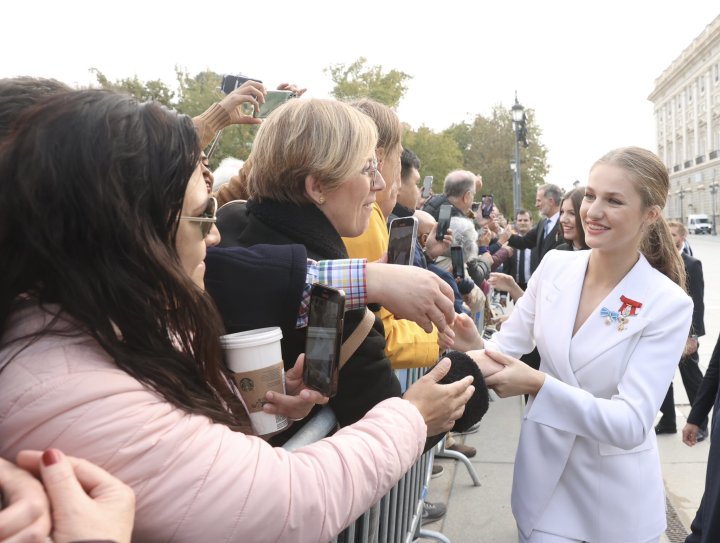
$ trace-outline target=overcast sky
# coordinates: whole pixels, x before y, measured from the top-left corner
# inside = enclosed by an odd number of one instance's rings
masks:
[[[23,75],[54,77],[72,85],[92,83],[88,69],[95,66],[112,79],[136,75],[142,79],[160,78],[173,85],[175,64],[194,74],[206,68],[221,73],[244,73],[273,86],[286,80],[308,87],[308,96],[326,97],[333,84],[323,69],[334,63],[350,63],[364,55],[370,64],[401,70],[413,76],[398,112],[402,120],[416,128],[423,124],[437,130],[488,112],[495,105],[512,106],[516,89],[520,103],[535,110],[544,145],[549,149],[550,181],[568,188],[576,178],[584,183],[593,160],[614,147],[633,144],[655,149],[653,109],[647,98],[657,78],[720,13],[718,0],[605,0],[601,2],[517,0],[423,2],[419,1],[367,0],[363,2],[296,0],[174,2],[129,0],[112,2],[47,1],[5,3],[2,11],[3,29],[0,33],[0,77]]]

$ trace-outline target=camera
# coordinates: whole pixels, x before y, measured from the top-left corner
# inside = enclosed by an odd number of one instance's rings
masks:
[[[475,284],[479,286],[490,274],[490,268],[486,262],[477,257],[473,257],[467,260],[466,265],[469,274]]]

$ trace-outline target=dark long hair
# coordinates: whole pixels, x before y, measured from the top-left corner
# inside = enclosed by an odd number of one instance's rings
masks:
[[[568,240],[571,250],[573,245],[577,245],[582,249],[589,249],[589,248],[585,240],[585,233],[580,215],[580,207],[584,198],[585,192],[585,187],[580,186],[571,190],[563,195],[560,203],[561,213],[562,215],[562,206],[565,200],[570,200],[575,214],[575,227],[577,239],[577,243]]]
[[[218,336],[223,333],[222,323],[213,303],[184,272],[175,248],[175,239],[186,187],[200,157],[199,142],[191,120],[152,102],[141,104],[127,96],[106,90],[73,91],[47,100],[25,112],[16,122],[13,137],[0,144],[0,333],[6,330],[19,304],[34,303],[52,312],[51,303],[60,306],[55,322],[68,316],[79,326],[77,333],[89,333],[122,369],[186,412],[204,415],[237,430],[251,432],[247,415],[225,379]],[[26,341],[55,332],[45,329]]]

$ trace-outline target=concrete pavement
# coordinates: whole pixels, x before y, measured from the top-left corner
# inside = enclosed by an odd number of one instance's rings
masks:
[[[431,481],[428,501],[447,503],[448,511],[444,518],[424,528],[440,531],[454,543],[515,543],[517,539],[516,527],[510,508],[510,496],[514,456],[518,440],[523,407],[521,397],[501,399],[495,397],[477,432],[459,438],[477,449],[477,455],[470,460],[481,481],[481,486],[475,487],[464,465],[454,460],[438,458],[436,462],[445,468],[444,474]],[[709,439],[691,448],[684,445],[679,434],[657,436],[668,501],[668,529],[661,543],[683,543],[703,494]],[[696,257],[702,259],[705,279],[705,315],[706,335],[701,341],[699,350],[701,367],[705,371],[720,330],[720,287],[709,279],[715,277],[720,269],[720,239],[710,236],[689,236]],[[678,431],[684,426],[690,407],[678,372],[674,381]],[[421,541],[432,540],[424,537]]]

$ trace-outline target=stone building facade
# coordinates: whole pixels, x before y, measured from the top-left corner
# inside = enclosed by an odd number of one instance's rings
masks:
[[[657,152],[668,168],[671,184],[670,196],[664,212],[667,218],[686,221],[688,214],[706,213],[713,223],[715,233],[720,226],[718,191],[720,184],[720,15],[703,30],[703,31],[655,81],[655,88],[648,98],[654,105],[656,128]]]

